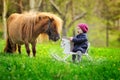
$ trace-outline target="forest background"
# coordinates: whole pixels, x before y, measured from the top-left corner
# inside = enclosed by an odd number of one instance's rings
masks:
[[[88,36],[89,40],[92,45],[92,46],[99,47],[116,47],[116,48],[120,47],[120,0],[0,0],[0,39],[5,39],[6,31],[6,21],[9,16],[13,13],[22,13],[28,11],[32,11],[47,12],[51,12],[59,16],[63,19],[63,25],[62,36],[69,36],[67,37],[74,36],[76,33],[76,26],[80,23],[86,23],[89,25],[89,29]]]

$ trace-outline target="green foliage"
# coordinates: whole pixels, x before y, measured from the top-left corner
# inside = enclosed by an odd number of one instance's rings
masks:
[[[101,18],[102,16],[103,18],[111,20],[118,19],[120,18],[119,15],[120,11],[119,7],[120,7],[119,3],[120,5],[120,1],[118,0],[110,0],[112,1],[108,0],[103,0],[105,1],[98,0],[97,3],[98,5],[99,3],[98,7],[99,6],[97,9],[99,10],[97,11],[100,11]]]
[[[51,56],[52,53],[55,53],[63,57],[62,50],[60,47],[60,42],[55,43],[51,42],[49,43],[37,44],[37,53],[36,57],[31,57],[33,58],[28,57],[25,51],[25,49],[26,48],[22,47],[22,53],[20,56],[18,53],[12,54],[7,54],[2,51],[5,45],[5,41],[1,40],[0,47],[0,79],[3,80],[119,80],[120,78],[120,61],[119,57],[120,55],[120,51],[119,49],[95,48],[91,47],[89,51],[89,56],[90,54],[93,60],[94,61],[88,61],[86,57],[83,56],[82,61],[80,64],[76,64],[71,62],[65,63],[57,61],[53,58]],[[68,59],[69,60],[72,58]]]

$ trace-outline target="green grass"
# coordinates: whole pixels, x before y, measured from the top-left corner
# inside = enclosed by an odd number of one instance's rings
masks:
[[[81,62],[80,64],[76,64],[71,62],[65,63],[58,61],[57,61],[53,58],[51,56],[52,53],[55,53],[63,57],[62,50],[60,47],[60,43],[51,43],[37,44],[37,53],[36,57],[31,57],[33,58],[28,57],[26,52],[24,46],[22,46],[22,53],[20,56],[17,52],[13,54],[7,54],[3,52],[3,49],[5,45],[5,41],[1,40],[0,41],[0,80],[120,80],[120,60],[119,55],[120,57],[120,51],[119,49],[105,48],[97,48],[91,47],[89,53],[90,56],[92,57],[93,61],[89,61],[86,57],[83,57]],[[68,60],[69,60],[72,58],[70,57]]]

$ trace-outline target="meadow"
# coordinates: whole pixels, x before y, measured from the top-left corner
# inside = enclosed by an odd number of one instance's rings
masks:
[[[18,52],[17,52],[13,54],[8,54],[3,52],[3,49],[5,45],[5,41],[4,40],[0,40],[0,80],[120,80],[120,49],[110,48],[96,48],[92,46],[90,47],[89,54],[92,58],[92,61],[90,61],[84,56],[83,55],[81,63],[74,63],[70,62],[71,58],[71,56],[68,60],[68,63],[66,63],[59,61],[55,60],[51,55],[53,53],[57,54],[60,56],[64,56],[64,55],[60,46],[60,42],[55,42],[57,43],[51,42],[37,44],[37,50],[36,57],[28,57],[26,52],[24,46],[22,46],[22,54],[18,54]],[[32,56],[32,53],[31,54]]]

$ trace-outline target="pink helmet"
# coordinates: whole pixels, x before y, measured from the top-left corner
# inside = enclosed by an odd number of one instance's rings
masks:
[[[85,33],[89,32],[88,31],[88,25],[84,23],[80,23],[79,25],[78,23],[78,27]]]

